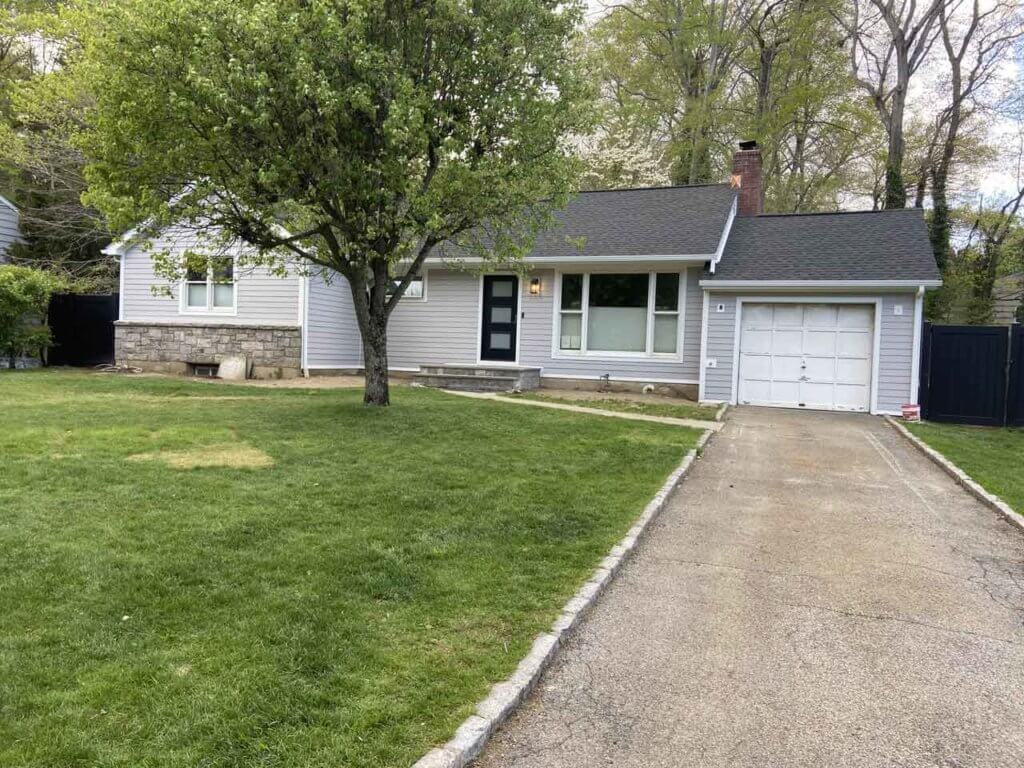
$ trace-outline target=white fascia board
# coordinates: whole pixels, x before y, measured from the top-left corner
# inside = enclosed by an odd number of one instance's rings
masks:
[[[17,206],[10,201],[5,197],[0,194],[0,205],[4,205],[15,213],[20,215],[20,212]]]
[[[714,258],[714,254],[657,254],[653,255],[605,255],[553,257],[534,257],[517,262],[533,268],[552,267],[562,264],[614,264],[663,262],[672,263],[702,264]],[[445,266],[474,265],[489,263],[489,261],[478,257],[452,258],[430,257],[425,261],[429,264]],[[505,267],[515,266],[510,264]]]
[[[942,285],[942,280],[778,280],[703,280],[699,283],[702,288],[721,290],[772,289],[788,289],[792,290],[815,289],[903,289],[936,288]]]
[[[716,251],[713,258],[710,261],[710,272],[714,275],[717,264],[722,258],[729,234],[737,213],[738,200],[738,196],[733,198],[733,202]]]

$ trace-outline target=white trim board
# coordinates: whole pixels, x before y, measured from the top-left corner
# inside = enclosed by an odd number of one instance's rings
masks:
[[[919,404],[920,374],[920,369],[923,323],[923,312],[924,286],[919,289],[915,298],[914,311],[914,321],[911,366],[911,374],[910,403]]]
[[[701,280],[700,287],[712,290],[724,290],[747,289],[761,290],[766,289],[812,290],[823,288],[866,290],[936,288],[942,285],[942,280],[771,280]]]
[[[742,323],[742,309],[744,303],[788,303],[853,304],[874,305],[875,309],[873,336],[871,385],[869,413],[879,415],[878,400],[881,335],[881,329],[883,314],[883,299],[877,296],[823,295],[812,296],[745,295],[736,297],[732,380],[729,404],[738,405],[738,390],[740,359],[740,347]]]
[[[701,331],[701,338],[699,360],[698,383],[698,400],[703,400],[706,382],[707,356],[708,332],[710,293],[706,290],[704,290],[702,300]]]
[[[560,264],[615,263],[628,264],[638,262],[677,262],[695,264],[703,264],[715,258],[716,253],[705,253],[703,254],[646,254],[624,255],[588,255],[553,257],[537,256],[523,259],[520,263],[529,270],[554,268]],[[493,263],[479,257],[452,258],[433,257],[426,259],[425,264],[458,270],[461,265],[476,265]],[[513,265],[505,263],[506,268]]]
[[[713,258],[710,261],[710,269],[711,275],[715,273],[717,263],[721,261],[727,241],[729,235],[738,211],[738,195],[734,196],[732,205],[716,251]]]

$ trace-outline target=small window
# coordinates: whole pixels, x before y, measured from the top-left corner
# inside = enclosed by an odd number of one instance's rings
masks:
[[[233,310],[235,305],[235,291],[234,260],[230,257],[219,257],[206,259],[190,255],[184,283],[184,307],[186,311],[197,312],[224,312]]]
[[[560,350],[578,351],[582,349],[583,307],[583,294],[584,276],[580,274],[564,274],[561,280],[561,295]]]
[[[410,281],[401,299],[423,299],[425,296],[423,276],[414,276]],[[386,296],[390,299],[397,290],[403,278],[399,277],[394,279],[390,284]]]
[[[653,340],[653,353],[677,353],[678,341],[680,275],[677,273],[658,273],[656,277]]]

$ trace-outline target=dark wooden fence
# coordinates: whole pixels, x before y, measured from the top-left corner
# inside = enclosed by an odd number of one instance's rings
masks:
[[[118,316],[119,295],[86,295],[62,294],[51,297],[48,319],[54,338],[54,344],[48,355],[48,365],[91,366],[114,362],[114,322]]]
[[[925,324],[922,339],[921,381],[920,398],[923,418],[934,421],[993,426],[1024,425],[1024,329],[1020,326],[954,326]]]

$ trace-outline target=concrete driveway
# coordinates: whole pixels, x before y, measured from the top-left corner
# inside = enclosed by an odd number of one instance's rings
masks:
[[[478,764],[486,768],[719,766],[839,768],[845,766],[1024,766],[1024,536],[963,491],[878,418],[762,409],[736,410],[618,578],[574,635],[529,702],[499,732]]]

